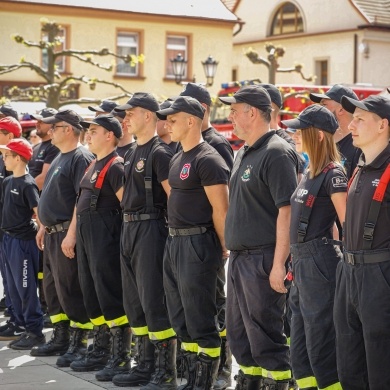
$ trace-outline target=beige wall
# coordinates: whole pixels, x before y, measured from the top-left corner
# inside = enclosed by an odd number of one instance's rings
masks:
[[[171,81],[164,81],[166,31],[192,35],[192,71],[191,78],[195,74],[197,82],[206,81],[201,63],[211,54],[219,63],[214,86],[210,89],[211,93],[217,93],[220,82],[230,80],[231,70],[232,46],[232,36],[233,24],[211,21],[193,21],[189,19],[160,19],[155,21],[151,18],[138,18],[128,19],[122,15],[111,13],[103,19],[69,15],[61,13],[60,7],[56,13],[46,13],[44,8],[39,12],[23,13],[20,9],[13,12],[2,10],[0,4],[0,36],[3,37],[1,63],[11,63],[18,62],[23,55],[27,60],[40,64],[40,50],[33,48],[27,48],[14,42],[9,38],[11,34],[18,33],[28,40],[40,40],[40,18],[45,17],[61,24],[70,26],[70,48],[75,49],[99,49],[106,46],[115,52],[117,29],[135,29],[144,31],[144,51],[145,59],[143,75],[145,79],[112,78],[113,73],[109,73],[73,59],[70,62],[70,70],[75,75],[84,75],[108,79],[121,83],[127,89],[133,92],[140,91],[150,91],[161,97],[176,95],[180,92],[182,87]],[[90,91],[88,87],[82,85],[80,89],[80,96],[84,96],[104,98],[120,93],[110,86],[98,85],[95,91]],[[41,81],[32,71],[21,70],[14,73],[0,76],[0,80]],[[111,58],[95,59],[110,64]]]
[[[354,28],[358,25],[365,23],[365,19],[354,9],[349,0],[290,0],[300,10],[303,17],[305,33],[316,33],[334,30],[344,30]],[[276,11],[285,0],[262,0],[261,3],[253,0],[241,0],[235,14],[245,22],[242,30],[234,39],[234,43],[248,42],[266,38],[269,34],[272,19]]]

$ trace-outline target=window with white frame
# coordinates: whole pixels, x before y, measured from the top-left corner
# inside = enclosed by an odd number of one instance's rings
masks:
[[[67,27],[61,27],[55,40],[54,47],[54,51],[57,52],[62,51],[66,49],[68,44],[67,39],[68,34]],[[56,64],[56,70],[60,73],[66,72],[66,66],[67,56],[56,57],[55,66]],[[42,65],[43,69],[47,70],[48,66],[48,58],[47,49],[42,49]],[[48,34],[44,31],[42,35],[42,40],[47,43],[48,40]]]
[[[128,55],[133,56],[139,56],[139,33],[131,32],[122,32],[117,32],[117,44],[116,53],[119,55],[124,56]],[[138,63],[125,62],[124,60],[118,58],[116,65],[116,75],[129,76],[138,76],[139,74]]]

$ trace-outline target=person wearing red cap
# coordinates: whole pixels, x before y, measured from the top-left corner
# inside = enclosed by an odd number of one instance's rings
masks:
[[[5,266],[5,261],[2,249],[2,241],[4,233],[0,230],[0,273],[2,278],[3,284],[4,297],[1,301],[2,310],[4,310],[4,314],[10,317],[6,324],[0,327],[0,340],[13,340],[18,338],[23,333],[23,329],[16,326],[14,317],[12,311],[11,302],[8,295],[8,290]],[[0,144],[8,144],[13,138],[20,137],[22,130],[20,123],[12,116],[0,116]],[[5,177],[10,175],[11,173],[6,170],[4,163],[3,156],[0,154],[0,188]],[[0,201],[0,225],[1,223],[1,210],[2,206]]]
[[[27,164],[32,156],[32,148],[28,141],[21,139],[11,140],[7,145],[0,145],[0,149],[5,160],[6,169],[14,174],[4,179],[1,196],[3,206],[1,228],[5,234],[3,238],[3,248],[6,265],[8,288],[16,324],[25,329],[20,338],[11,342],[8,347],[18,350],[28,350],[37,345],[45,343],[45,337],[42,333],[43,325],[43,316],[37,294],[37,276],[39,257],[38,248],[35,239],[38,230],[37,225],[31,217],[36,214],[39,197],[38,189],[32,176],[27,173]]]

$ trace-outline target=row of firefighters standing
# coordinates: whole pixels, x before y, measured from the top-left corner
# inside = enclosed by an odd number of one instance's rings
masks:
[[[230,347],[240,367],[237,389],[287,390],[290,386],[291,370],[289,351],[283,329],[285,301],[285,264],[292,241],[293,268],[299,278],[292,283],[292,317],[292,367],[301,389],[384,389],[390,382],[384,368],[389,356],[383,338],[373,339],[382,326],[370,323],[369,317],[379,305],[366,305],[370,295],[385,303],[380,290],[386,283],[386,265],[389,260],[388,210],[382,196],[389,193],[382,175],[389,162],[389,98],[371,97],[361,102],[337,86],[319,99],[335,100],[349,113],[364,154],[351,184],[345,229],[346,238],[344,258],[332,233],[335,219],[344,222],[339,194],[347,192],[347,179],[332,148],[333,137],[340,124],[327,108],[315,105],[304,110],[298,118],[284,123],[308,142],[309,128],[314,128],[314,143],[321,151],[329,143],[329,159],[316,176],[305,176],[297,188],[298,156],[289,144],[269,130],[275,93],[274,86],[254,86],[241,88],[233,97],[220,99],[231,106],[230,118],[238,136],[246,142],[234,161],[227,143],[210,127],[207,116],[210,104],[209,92],[191,82],[169,108],[161,109],[151,94],[135,93],[127,104],[115,109],[125,111],[130,130],[138,139],[126,154],[123,167],[114,149],[123,131],[113,115],[100,115],[91,122],[81,122],[73,112],[65,111],[43,120],[64,130],[52,132],[53,142],[61,152],[48,171],[37,213],[42,226],[37,239],[45,254],[45,288],[54,329],[52,340],[31,350],[33,356],[61,354],[56,364],[79,371],[100,370],[96,375],[97,380],[111,380],[118,386],[144,385],[144,389],[176,388],[176,336],[180,339],[187,381],[183,389],[223,388],[229,384],[231,357],[226,341],[226,332],[222,331],[223,361],[221,365],[221,330],[223,307],[224,263],[230,250],[226,323]],[[181,148],[176,154],[155,135],[157,117],[166,121],[174,142],[180,142]],[[87,143],[97,158],[65,141],[74,134],[73,128],[88,127]],[[130,325],[138,347],[137,365],[130,369]],[[92,323],[95,328],[93,348],[86,353],[86,334]],[[337,282],[334,330],[332,314],[337,265]],[[384,284],[375,283],[374,268],[383,275]],[[223,159],[215,145],[221,145],[230,157]],[[313,165],[320,160],[315,151],[308,155]],[[369,130],[361,124],[374,116]],[[224,367],[228,370],[218,383],[217,376]],[[290,199],[294,223],[290,233]],[[383,326],[387,316],[384,312],[379,321]],[[361,195],[366,200],[364,206],[359,205]],[[164,224],[166,208],[169,227]],[[338,357],[336,369],[335,334]],[[77,192],[79,200],[73,213]],[[376,348],[380,356],[372,357]],[[319,276],[324,283],[318,288]]]

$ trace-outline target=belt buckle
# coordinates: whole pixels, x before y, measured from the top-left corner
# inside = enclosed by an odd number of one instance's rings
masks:
[[[350,253],[345,253],[345,254],[347,261],[348,264],[355,265],[355,258],[354,254]]]
[[[46,226],[45,227],[45,231],[47,234],[51,234],[52,232],[50,227]]]

